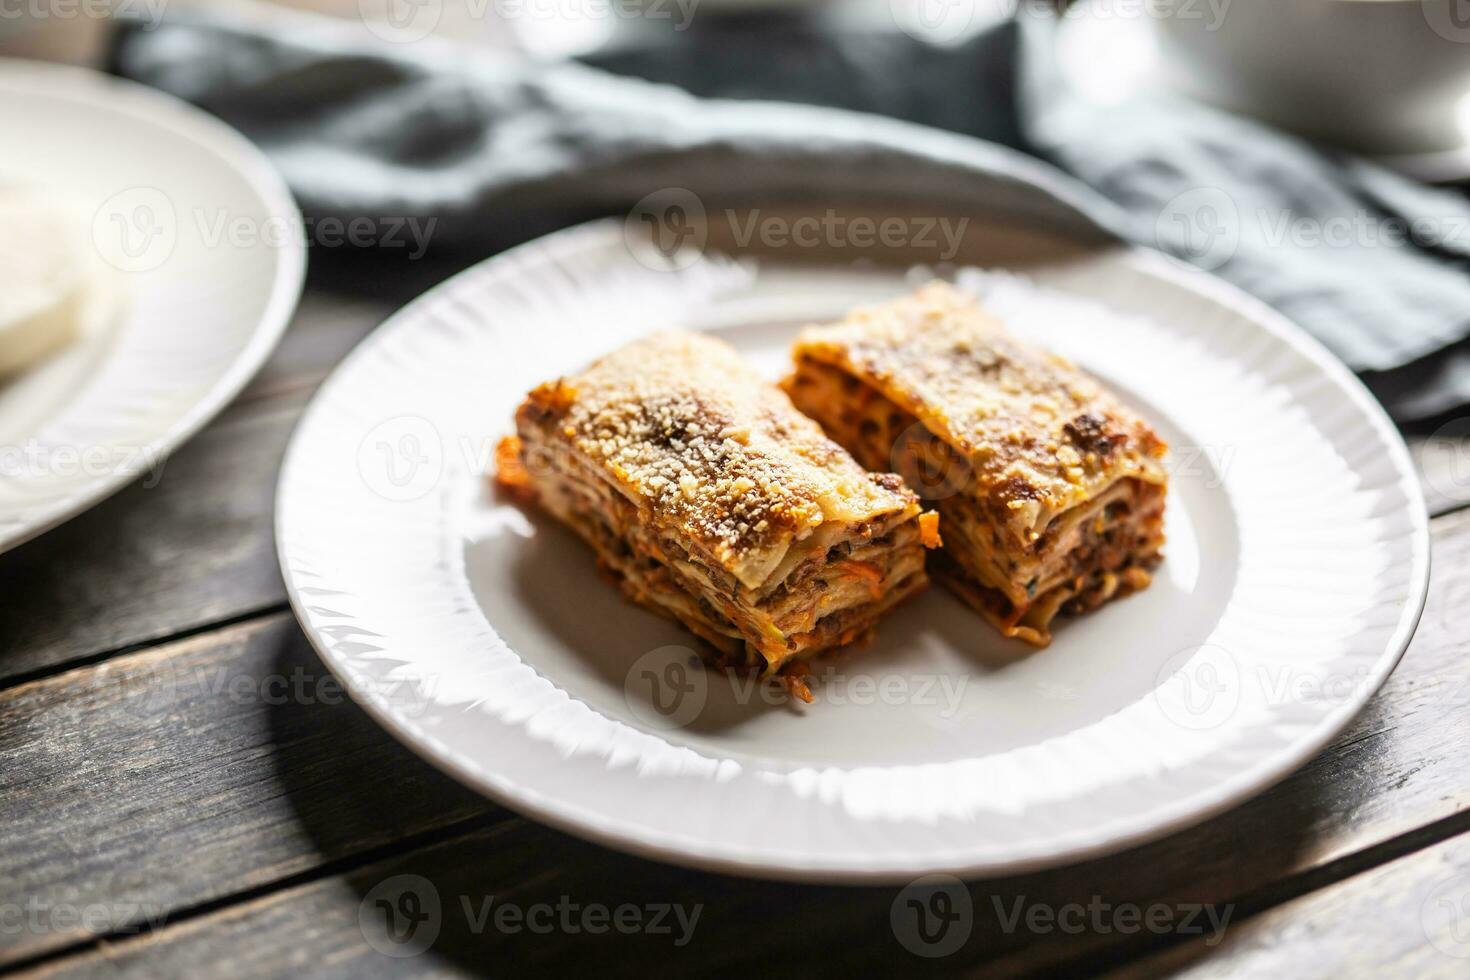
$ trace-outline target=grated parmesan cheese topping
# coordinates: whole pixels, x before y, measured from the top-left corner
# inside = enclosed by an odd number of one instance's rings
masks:
[[[867,473],[813,422],[796,411],[783,391],[763,379],[725,343],[697,334],[663,333],[641,340],[601,359],[580,375],[538,387],[524,407],[599,468],[657,525],[675,531],[749,587],[756,587],[775,569],[790,546],[829,522],[857,523],[916,506],[916,497],[895,477]]]
[[[1063,358],[1019,342],[970,295],[946,283],[934,282],[907,296],[882,305],[856,309],[837,325],[807,328],[798,339],[794,354],[840,367],[902,407],[972,462],[975,478],[967,493],[999,504],[1011,514],[1010,525],[1036,532],[1056,513],[1086,499],[1121,477],[1132,476],[1163,484],[1167,478],[1160,461],[1167,447],[1150,427],[1092,379]]]

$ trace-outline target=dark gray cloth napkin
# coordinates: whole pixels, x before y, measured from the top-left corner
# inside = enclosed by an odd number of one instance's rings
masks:
[[[1009,214],[1084,238],[1121,237],[1196,262],[1251,292],[1309,330],[1358,372],[1399,421],[1425,420],[1470,401],[1470,203],[1454,192],[1425,188],[1376,167],[1223,113],[1159,98],[1104,110],[1081,102],[1056,81],[1046,22],[1009,22],[955,47],[935,48],[899,33],[831,33],[799,19],[706,18],[684,35],[609,48],[583,63],[530,64],[443,42],[375,44],[326,20],[292,17],[287,31],[263,23],[199,16],[119,28],[112,70],[197,103],[237,127],[265,150],[285,174],[309,220],[382,216],[434,220],[434,246],[491,251],[590,216],[623,212],[651,191],[677,186],[714,199],[763,202],[814,194],[920,200]],[[1073,181],[1032,157],[1050,160],[1080,180]]]

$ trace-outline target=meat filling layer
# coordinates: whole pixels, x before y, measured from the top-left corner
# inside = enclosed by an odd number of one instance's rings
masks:
[[[1163,545],[1164,486],[1134,477],[1122,477],[1092,498],[1055,515],[1032,540],[1019,540],[997,501],[977,492],[968,461],[882,393],[839,367],[799,356],[796,371],[784,384],[794,403],[868,469],[897,472],[942,519],[944,548],[935,560],[935,575],[1006,634],[1040,646],[1050,641],[1049,624],[1058,613],[1079,613],[1147,586]]]
[[[633,601],[678,620],[718,650],[717,663],[728,668],[775,672],[827,649],[862,638],[884,611],[927,584],[918,523],[901,511],[886,519],[852,526],[832,540],[816,537],[788,559],[786,574],[753,590],[741,584],[708,558],[690,552],[673,535],[653,533],[630,500],[572,453],[540,452],[529,442],[520,448],[529,482],[542,506],[571,527],[596,550],[601,566]]]

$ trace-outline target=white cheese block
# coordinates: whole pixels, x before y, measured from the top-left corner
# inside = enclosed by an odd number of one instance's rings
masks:
[[[88,295],[101,273],[99,257],[92,245],[86,211],[74,202],[53,192],[28,188],[0,189],[0,377],[14,375],[46,358],[77,338],[88,304]]]

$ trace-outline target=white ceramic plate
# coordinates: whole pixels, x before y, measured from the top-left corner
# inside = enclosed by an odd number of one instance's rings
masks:
[[[92,244],[104,257],[109,297],[77,343],[0,387],[0,552],[73,516],[140,476],[156,478],[168,452],[201,427],[243,387],[275,345],[299,298],[305,263],[300,216],[284,184],[259,151],[223,123],[168,96],[91,71],[0,60],[0,133],[6,134],[0,165],[0,183],[46,187],[72,198],[89,219]]]
[[[563,232],[478,265],[414,302],[368,339],[325,384],[293,437],[279,488],[277,539],[295,613],[325,660],[384,726],[450,773],[524,813],[595,840],[649,856],[741,873],[819,880],[901,880],[936,871],[978,875],[1033,868],[1121,847],[1201,819],[1267,786],[1324,747],[1382,682],[1407,644],[1426,594],[1427,515],[1403,443],[1354,378],[1294,327],[1218,282],[1140,252],[1027,249],[1026,274],[962,272],[1024,334],[1082,362],[1148,415],[1174,446],[1166,560],[1150,590],[1063,625],[1043,652],[1005,640],[945,592],[935,588],[884,620],[875,641],[815,684],[816,703],[799,706],[691,665],[694,641],[678,627],[627,604],[596,574],[591,554],[566,531],[495,496],[483,474],[523,392],[647,330],[675,324],[717,332],[777,376],[796,327],[899,292],[916,277],[902,248],[885,256],[705,258],[679,271],[635,260],[620,225],[609,221]],[[1019,232],[976,222],[960,258],[992,265],[1021,251]]]

